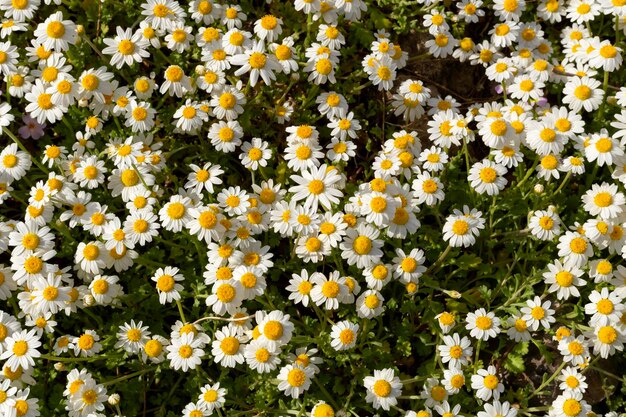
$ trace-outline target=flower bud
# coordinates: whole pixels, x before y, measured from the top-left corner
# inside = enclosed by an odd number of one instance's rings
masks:
[[[535,184],[534,188],[533,189],[534,193],[539,195],[543,193],[544,191],[544,185],[542,184]]]
[[[113,406],[118,405],[120,402],[120,396],[118,393],[114,393],[110,395],[109,396],[107,400],[108,403]]]
[[[96,301],[94,297],[90,294],[84,295],[83,302],[87,308],[94,305]]]
[[[65,364],[61,362],[57,362],[53,364],[56,371],[61,372],[65,370]]]
[[[200,76],[201,76],[205,75],[206,71],[206,69],[204,65],[197,65],[195,68],[195,73]]]

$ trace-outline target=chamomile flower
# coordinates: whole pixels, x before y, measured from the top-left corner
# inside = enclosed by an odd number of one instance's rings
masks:
[[[165,204],[159,211],[159,215],[162,227],[167,230],[175,232],[180,232],[183,228],[192,218],[189,210],[192,206],[192,201],[187,197],[176,194],[171,197],[168,203]]]
[[[208,384],[200,388],[200,393],[198,401],[198,405],[206,410],[210,414],[212,414],[214,410],[222,408],[225,403],[225,396],[227,392],[226,388],[221,388],[219,382],[212,385]]]
[[[181,369],[184,373],[191,369],[195,369],[202,362],[201,358],[205,354],[204,350],[200,347],[204,343],[202,339],[195,337],[194,333],[185,333],[178,338],[172,339],[171,344],[166,347],[168,352],[167,357],[170,361],[170,366],[175,370]]]
[[[564,97],[562,102],[567,104],[574,111],[579,112],[583,109],[588,112],[597,110],[602,102],[604,95],[604,91],[600,87],[600,81],[584,76],[586,77],[570,77],[563,90]]]
[[[289,299],[294,301],[296,303],[300,304],[300,303],[306,307],[308,306],[310,300],[310,296],[313,285],[309,277],[309,274],[307,270],[303,269],[299,274],[292,274],[292,278],[290,279],[289,284],[285,289],[290,292]]]
[[[379,316],[383,312],[384,308],[383,304],[384,302],[384,298],[380,292],[374,289],[370,289],[363,292],[358,298],[356,302],[357,313],[360,318],[371,318]]]
[[[25,370],[35,366],[34,358],[40,357],[41,353],[36,349],[42,346],[35,329],[29,331],[25,330],[17,331],[6,337],[4,341],[6,349],[0,355],[0,359],[6,360],[3,365],[9,367],[12,371],[16,371],[20,367]]]
[[[586,377],[582,374],[574,367],[567,367],[562,370],[558,378],[561,382],[559,386],[560,389],[567,392],[579,393],[584,394],[587,388]]]
[[[554,310],[550,309],[551,304],[549,300],[542,303],[541,299],[537,296],[532,300],[527,300],[526,302],[527,306],[521,308],[521,313],[523,314],[522,319],[526,321],[529,329],[533,331],[538,330],[540,325],[546,329],[550,329],[550,323],[554,323],[556,320],[554,317]]]
[[[473,165],[469,172],[468,180],[471,182],[471,186],[480,194],[496,195],[505,187],[507,180],[503,177],[507,172],[505,167],[487,160],[484,160]]]
[[[490,338],[495,337],[500,333],[500,319],[492,312],[487,312],[483,307],[473,312],[468,313],[466,320],[467,323],[466,328],[470,331],[470,335],[476,339],[487,340]]]
[[[297,398],[304,392],[308,390],[311,384],[311,380],[314,375],[314,369],[308,366],[303,366],[297,363],[293,365],[289,364],[281,368],[277,377],[279,381],[278,388],[280,391],[284,392],[284,394],[293,398]]]
[[[623,298],[616,291],[609,292],[609,288],[603,287],[600,292],[594,290],[589,296],[589,303],[585,304],[585,313],[592,316],[589,321],[591,325],[596,327],[601,326],[607,326],[613,323],[617,323],[626,307],[622,302]]]
[[[616,184],[601,183],[601,185],[593,184],[591,189],[586,192],[582,197],[582,201],[584,205],[584,209],[593,216],[599,216],[603,219],[608,220],[616,218],[623,212],[623,208],[626,203],[626,200],[623,193],[619,192]]]
[[[571,297],[577,297],[581,296],[577,287],[582,286],[587,282],[580,277],[583,275],[583,271],[577,267],[565,267],[560,261],[556,260],[555,261],[547,265],[548,269],[543,275],[546,284],[550,284],[548,291],[551,292],[556,292],[557,299],[564,299],[566,300]]]
[[[240,91],[238,87],[226,85],[219,94],[213,95],[213,96],[209,104],[213,109],[214,115],[219,119],[225,119],[229,121],[235,120],[239,114],[243,113],[243,105],[245,105],[246,101],[244,94]]]
[[[523,0],[496,0],[494,3],[494,7],[495,13],[500,19],[505,21],[510,20],[515,21],[519,21],[522,13],[525,9],[527,3]]]
[[[280,362],[279,353],[280,355],[280,349],[273,349],[265,342],[258,339],[252,341],[244,347],[244,354],[245,360],[249,367],[261,374],[271,372],[277,367]]]
[[[124,123],[125,127],[130,127],[133,132],[146,132],[151,130],[155,124],[156,109],[152,108],[150,103],[142,101],[138,102],[133,101],[129,106],[128,110],[126,113],[126,120]]]
[[[392,369],[387,368],[380,370],[374,370],[374,376],[365,376],[363,383],[367,391],[366,398],[366,402],[371,403],[375,409],[381,408],[387,411],[391,406],[395,406],[397,403],[397,397],[401,395],[402,389],[402,384]]]
[[[259,138],[252,138],[252,142],[244,142],[241,149],[242,152],[239,157],[245,167],[254,171],[258,169],[260,165],[263,167],[267,166],[267,160],[271,157],[272,153],[271,149],[268,148],[268,143]]]
[[[238,307],[242,304],[243,298],[243,289],[240,282],[233,279],[227,279],[215,282],[212,288],[211,293],[206,300],[206,305],[212,307],[212,311],[216,314],[221,315],[228,313],[233,314]]]
[[[63,16],[62,12],[58,11],[47,17],[46,20],[38,25],[34,32],[37,43],[50,50],[51,49],[60,52],[66,51],[69,47],[71,45],[75,44],[77,37],[77,32],[76,25],[70,20],[63,20]]]
[[[548,210],[547,211],[541,210],[536,210],[533,214],[529,221],[529,227],[531,230],[532,235],[541,240],[552,240],[557,236],[561,234],[561,221],[558,215],[554,211]]]
[[[339,308],[339,304],[342,299],[345,298],[348,292],[348,288],[344,277],[340,277],[339,271],[332,271],[328,277],[320,273],[312,275],[311,280],[313,287],[310,293],[310,297],[313,302],[319,306],[324,305],[325,310],[335,310]]]
[[[145,344],[149,339],[150,333],[148,330],[148,326],[143,326],[142,320],[136,323],[132,319],[130,323],[125,323],[121,326],[119,326],[119,331],[117,334],[118,341],[115,345],[115,349],[121,347],[126,351],[130,353],[139,353],[143,348]]]
[[[331,346],[338,351],[348,350],[354,347],[356,343],[359,327],[359,326],[346,320],[337,323],[333,325],[330,336],[331,338]]]
[[[245,361],[244,352],[246,337],[238,333],[235,328],[228,326],[224,326],[222,329],[215,332],[214,340],[212,343],[212,354],[215,358],[215,362],[222,366],[230,368],[242,363]]]
[[[586,159],[591,162],[595,161],[600,166],[607,165],[611,166],[617,161],[621,160],[624,156],[624,152],[617,139],[608,134],[607,130],[603,129],[598,133],[592,134],[590,139],[589,146],[584,147],[584,151]]]
[[[102,49],[102,53],[108,55],[112,55],[110,64],[118,69],[122,68],[125,64],[129,66],[136,62],[141,63],[146,58],[150,57],[150,53],[145,50],[147,46],[147,42],[139,31],[133,33],[131,28],[123,29],[118,26],[116,30],[116,36],[113,38],[106,38],[102,41],[108,46]]]
[[[585,363],[589,356],[589,348],[588,343],[583,336],[573,337],[575,336],[569,336],[561,339],[559,343],[558,348],[565,362],[569,362],[575,366],[580,365]]]
[[[179,268],[169,267],[159,268],[150,279],[156,283],[156,287],[159,295],[159,302],[164,305],[173,301],[176,301],[180,299],[180,293],[183,289],[183,286],[178,283],[184,281],[184,277],[179,272]]]
[[[473,375],[471,379],[472,383],[472,389],[476,390],[476,396],[484,401],[488,401],[493,397],[494,400],[498,400],[501,394],[504,390],[504,386],[497,376],[495,366],[490,366],[486,369],[479,369],[476,375]]]

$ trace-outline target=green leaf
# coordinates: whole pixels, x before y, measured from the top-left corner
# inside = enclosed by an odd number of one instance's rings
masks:
[[[517,374],[521,373],[525,371],[524,359],[520,356],[508,355],[504,363],[504,368],[513,373]]]

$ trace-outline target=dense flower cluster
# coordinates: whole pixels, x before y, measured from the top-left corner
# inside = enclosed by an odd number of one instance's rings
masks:
[[[626,268],[618,263],[626,257],[626,155],[626,88],[612,87],[610,79],[623,80],[620,30],[626,27],[626,4],[622,1],[502,0],[420,1],[428,55],[480,66],[502,96],[482,103],[463,103],[402,70],[411,64],[409,56],[385,29],[368,34],[367,51],[355,52],[355,26],[368,15],[364,0],[301,0],[267,3],[268,12],[210,0],[146,0],[136,11],[137,22],[98,35],[90,32],[56,0],[1,0],[0,65],[6,91],[0,105],[0,301],[0,415],[28,417],[53,415],[46,394],[51,383],[64,385],[62,408],[67,415],[84,417],[121,416],[132,398],[123,391],[128,380],[169,373],[201,379],[177,413],[187,417],[264,414],[258,403],[234,396],[226,375],[259,374],[279,399],[268,409],[277,414],[327,416],[387,412],[408,417],[514,416],[585,417],[592,414],[585,374],[600,360],[623,352],[626,339]],[[476,304],[449,279],[439,272],[454,263],[450,254],[488,258],[485,241],[521,238],[550,256],[530,269],[514,269],[529,253],[510,259],[508,273]],[[400,305],[424,304],[424,326],[411,335],[409,350],[433,334],[430,373],[411,375],[395,359],[364,367],[359,356],[383,347],[375,338],[396,325],[388,316]],[[523,394],[514,393],[506,379],[516,373],[499,358],[527,351],[530,342],[547,350],[550,342],[555,359],[554,374]],[[381,136],[373,140],[373,121],[356,97],[368,87],[395,124],[382,119]],[[510,217],[497,206],[510,197],[531,204],[526,212]],[[524,410],[554,380],[556,393],[545,407]],[[465,36],[464,28],[491,16],[481,40]],[[326,385],[322,377],[336,367],[346,366],[343,380]],[[328,394],[339,383],[349,388],[347,399]],[[183,161],[175,155],[191,147],[198,152]],[[551,39],[552,25],[559,25],[559,39]],[[181,379],[164,390],[171,397]],[[265,122],[276,130],[263,135]]]

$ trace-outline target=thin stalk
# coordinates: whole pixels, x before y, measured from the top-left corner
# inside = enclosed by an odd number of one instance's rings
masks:
[[[48,175],[49,171],[38,159],[34,157],[22,143],[9,129],[3,127],[2,132],[6,132],[9,137],[15,142],[20,149],[30,155],[31,157],[32,162],[44,172]]]

